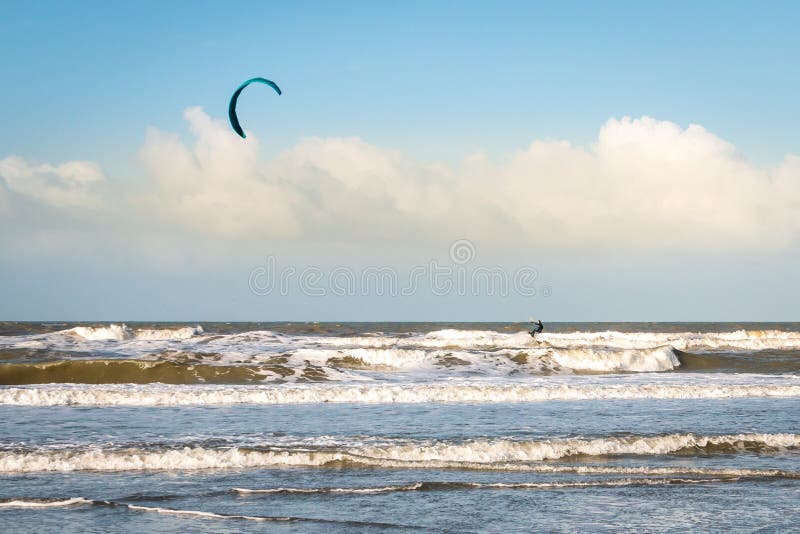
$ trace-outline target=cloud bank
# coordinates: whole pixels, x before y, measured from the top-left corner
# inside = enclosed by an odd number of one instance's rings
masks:
[[[5,192],[0,186],[0,194],[8,199],[9,191],[42,204],[58,208],[79,207],[86,208],[96,206],[100,203],[97,186],[105,181],[105,176],[96,163],[81,161],[73,161],[57,165],[31,163],[20,157],[11,156],[0,160],[0,185],[5,185]]]
[[[0,212],[8,220],[19,196],[56,210],[83,208],[105,209],[104,221],[139,221],[141,225],[230,239],[274,238],[366,244],[378,241],[403,246],[426,239],[467,237],[499,244],[557,249],[588,249],[728,250],[785,248],[796,244],[800,227],[800,158],[790,155],[777,165],[762,167],[748,163],[732,145],[696,124],[687,128],[648,117],[611,119],[601,127],[596,141],[589,147],[575,146],[565,141],[539,141],[500,160],[476,153],[454,166],[424,164],[394,150],[375,146],[359,138],[308,138],[273,159],[261,159],[258,140],[250,134],[245,142],[232,133],[224,121],[211,118],[201,108],[189,108],[183,113],[193,138],[188,145],[176,134],[151,128],[139,153],[144,173],[136,186],[106,179],[96,163],[70,162],[58,165],[36,164],[14,156],[0,160]]]

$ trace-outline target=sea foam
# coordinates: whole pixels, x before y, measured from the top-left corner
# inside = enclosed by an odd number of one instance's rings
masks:
[[[392,445],[333,448],[329,446],[316,449],[307,445],[296,448],[278,448],[265,444],[266,451],[252,446],[223,448],[181,447],[162,449],[137,448],[105,449],[100,447],[71,450],[36,450],[28,452],[0,452],[0,472],[9,473],[37,472],[178,470],[295,467],[363,466],[393,468],[430,469],[536,470],[535,463],[545,460],[556,460],[580,456],[588,457],[626,455],[664,455],[680,452],[709,454],[719,451],[727,454],[747,450],[776,450],[800,447],[800,434],[740,434],[709,436],[689,434],[670,434],[658,436],[646,436],[558,439],[535,441],[522,441],[503,439],[460,442],[406,443]]]
[[[707,381],[697,383],[655,382],[638,381],[607,384],[583,381],[525,384],[468,383],[316,385],[242,386],[169,386],[157,384],[147,385],[76,385],[62,384],[0,388],[0,405],[35,406],[73,405],[80,406],[164,406],[262,404],[362,403],[373,404],[412,403],[473,403],[480,404],[555,401],[660,399],[784,398],[800,396],[800,383],[795,380],[754,380],[754,383]]]
[[[190,327],[155,329],[133,329],[124,324],[119,325],[115,324],[101,327],[77,327],[61,332],[71,334],[81,339],[92,341],[120,341],[132,339],[145,340],[185,340],[191,338],[196,335],[203,333],[202,327],[198,326]]]

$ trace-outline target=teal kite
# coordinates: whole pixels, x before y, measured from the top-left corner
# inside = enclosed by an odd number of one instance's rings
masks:
[[[236,112],[236,107],[239,96],[244,89],[251,83],[257,82],[265,84],[271,87],[276,91],[278,95],[282,94],[281,89],[274,82],[264,78],[256,77],[248,80],[241,84],[232,95],[229,105],[229,120],[234,131],[243,138],[247,138],[239,122]]]

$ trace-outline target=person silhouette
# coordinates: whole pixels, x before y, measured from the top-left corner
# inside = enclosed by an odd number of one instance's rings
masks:
[[[530,330],[529,333],[531,336],[535,338],[535,335],[542,332],[544,328],[544,326],[541,320],[537,320],[535,324],[532,320],[531,322],[532,326],[535,325],[535,327]]]

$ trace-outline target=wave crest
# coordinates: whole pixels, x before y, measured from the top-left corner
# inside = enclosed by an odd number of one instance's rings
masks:
[[[433,469],[451,468],[493,470],[531,470],[537,462],[581,456],[592,457],[626,455],[706,454],[735,452],[749,450],[776,450],[800,447],[800,434],[743,434],[712,436],[699,436],[691,434],[672,434],[652,437],[637,436],[535,441],[493,440],[478,440],[461,443],[445,442],[335,448],[279,448],[269,445],[264,448],[236,447],[221,449],[190,447],[150,450],[142,448],[73,450],[64,451],[38,450],[31,452],[0,452],[0,472],[11,473],[37,472],[169,470],[234,469],[283,467],[334,467],[363,466],[388,468]]]
[[[186,340],[204,332],[201,326],[185,327],[171,329],[167,328],[163,329],[133,329],[124,324],[119,325],[115,324],[111,324],[107,326],[97,327],[88,327],[80,326],[61,332],[73,335],[81,339],[89,341],[121,341],[133,339],[142,340]]]
[[[451,384],[445,383],[393,385],[373,384],[364,385],[268,386],[188,386],[130,385],[74,386],[67,384],[0,388],[0,405],[33,406],[73,405],[78,406],[184,406],[197,405],[350,403],[369,404],[418,403],[478,403],[482,404],[527,402],[596,400],[683,399],[768,398],[800,397],[800,384],[784,381],[751,384],[723,383],[697,384],[649,383],[614,384],[555,384],[551,385],[531,384]]]
[[[487,330],[470,330],[444,329],[423,334],[404,337],[382,336],[326,337],[308,338],[321,345],[374,347],[413,346],[433,348],[487,349],[496,348],[514,348],[542,346],[565,349],[573,348],[600,347],[623,349],[645,349],[668,346],[681,350],[691,350],[740,349],[751,350],[800,348],[800,332],[773,330],[738,330],[730,332],[633,332],[603,331],[595,332],[581,331],[565,333],[543,332],[533,339],[527,332],[505,333]]]

